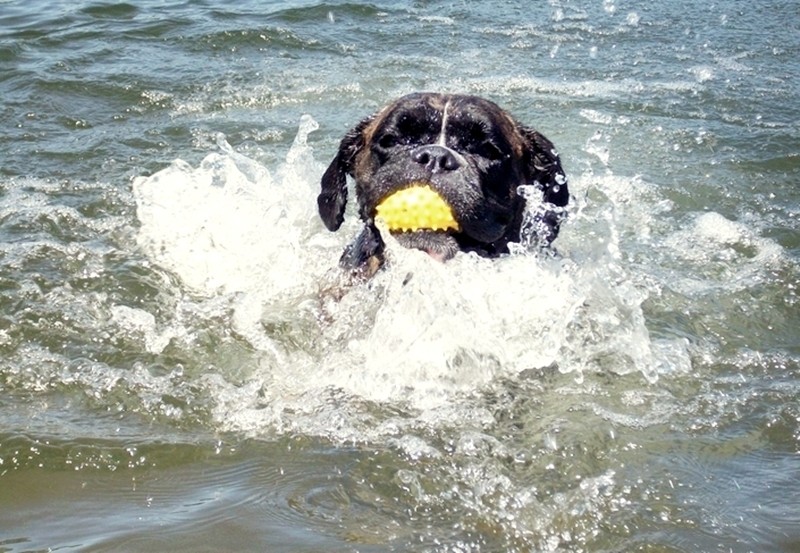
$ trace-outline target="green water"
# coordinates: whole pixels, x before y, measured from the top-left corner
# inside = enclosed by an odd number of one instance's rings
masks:
[[[641,5],[617,1],[343,3],[339,2],[27,3],[0,2],[0,551],[383,551],[790,552],[800,550],[800,286],[798,222],[800,19],[792,2]],[[347,129],[392,98],[416,90],[443,90],[488,96],[555,142],[570,180],[571,210],[552,259],[524,251],[494,262],[461,255],[444,266],[408,251],[394,250],[392,267],[366,286],[345,287],[335,270],[336,260],[358,227],[353,206],[340,233],[327,232],[315,214],[318,180]]]

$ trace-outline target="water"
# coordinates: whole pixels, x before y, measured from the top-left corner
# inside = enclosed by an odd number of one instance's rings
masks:
[[[0,3],[0,551],[641,551],[800,551],[800,265],[800,129],[800,22],[793,2],[672,2],[647,6],[620,1],[342,3],[309,1],[257,2]],[[389,244],[392,267],[366,285],[347,286],[335,269],[337,258],[358,227],[352,208],[341,232],[327,233],[314,212],[318,180],[345,130],[390,99],[413,90],[439,90],[486,95],[554,140],[570,177],[573,201],[553,258],[522,250],[493,262],[460,255],[446,265]]]

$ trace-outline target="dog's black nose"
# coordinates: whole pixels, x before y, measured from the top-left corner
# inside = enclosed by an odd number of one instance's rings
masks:
[[[449,149],[439,145],[432,144],[419,147],[412,151],[411,156],[414,162],[421,164],[433,172],[452,171],[458,169],[461,165],[454,152]]]

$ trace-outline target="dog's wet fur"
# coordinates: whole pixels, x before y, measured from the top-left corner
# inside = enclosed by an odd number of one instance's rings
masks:
[[[508,243],[520,241],[527,200],[518,193],[519,186],[529,185],[541,191],[543,208],[537,211],[531,226],[536,241],[545,248],[556,238],[569,198],[567,181],[553,144],[534,129],[519,123],[493,102],[476,96],[434,93],[415,93],[400,98],[358,124],[342,138],[338,152],[322,177],[318,206],[321,217],[328,230],[337,231],[343,222],[348,193],[346,174],[354,179],[360,217],[365,223],[362,231],[346,249],[339,263],[344,267],[373,274],[383,264],[385,245],[375,221],[377,206],[389,195],[414,183],[426,183],[439,193],[451,207],[460,229],[443,231],[423,230],[391,233],[402,246],[423,250],[443,262],[461,251],[492,257],[508,252]]]

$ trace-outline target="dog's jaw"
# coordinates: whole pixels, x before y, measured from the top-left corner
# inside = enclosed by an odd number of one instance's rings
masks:
[[[456,220],[453,208],[430,182],[420,181],[401,186],[380,200],[374,211],[374,219],[382,233],[390,233],[401,246],[426,252],[433,258],[443,262],[452,258],[459,250],[459,245],[453,235],[461,230],[460,223]]]
[[[452,235],[446,232],[422,230],[411,232],[393,232],[392,235],[402,247],[417,249],[425,252],[433,258],[442,262],[446,261],[454,257],[460,250],[458,243]]]

